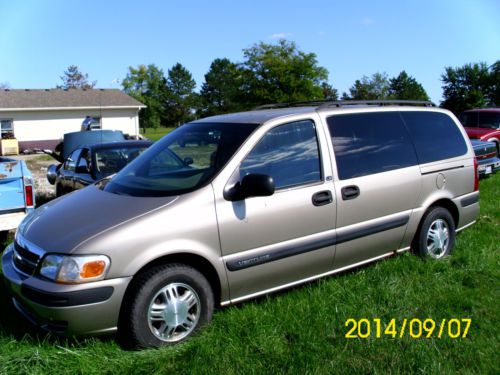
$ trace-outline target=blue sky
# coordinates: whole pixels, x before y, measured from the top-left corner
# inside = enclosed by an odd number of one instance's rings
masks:
[[[214,58],[226,57],[235,62],[243,60],[242,50],[260,41],[272,43],[281,38],[295,41],[302,51],[316,53],[319,65],[328,69],[330,83],[341,92],[347,91],[357,78],[377,72],[385,72],[391,77],[404,70],[421,82],[434,102],[441,101],[441,76],[445,66],[461,66],[466,63],[482,61],[491,64],[500,58],[500,0],[426,0],[294,1],[253,0],[241,1],[186,1],[47,0],[0,0],[1,25],[0,30],[0,82],[6,82],[13,88],[52,88],[61,83],[60,77],[69,65],[75,64],[102,88],[121,88],[120,82],[126,76],[129,66],[154,63],[166,72],[178,61],[191,72],[199,87]]]

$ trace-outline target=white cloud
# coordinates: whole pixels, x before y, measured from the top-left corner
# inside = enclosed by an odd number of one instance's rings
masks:
[[[270,39],[285,39],[292,36],[294,34],[290,33],[276,33],[269,36]]]
[[[327,33],[325,31],[321,31],[317,34],[322,37],[322,36],[326,36]]]

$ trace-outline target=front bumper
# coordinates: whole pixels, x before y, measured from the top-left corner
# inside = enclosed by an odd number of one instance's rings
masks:
[[[120,309],[125,292],[132,277],[119,278],[83,284],[69,285],[58,284],[32,276],[30,277],[17,270],[13,264],[13,243],[7,247],[2,257],[2,269],[6,284],[13,298],[14,305],[28,320],[46,330],[69,335],[93,335],[114,332],[117,328]]]

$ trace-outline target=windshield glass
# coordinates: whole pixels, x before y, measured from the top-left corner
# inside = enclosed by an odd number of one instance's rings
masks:
[[[146,150],[148,146],[112,148],[97,149],[95,152],[95,172],[99,179],[106,177],[118,172],[125,166],[133,161],[137,157]]]
[[[176,195],[195,190],[209,182],[222,168],[257,126],[257,124],[207,123],[190,123],[182,126],[169,134],[156,143],[109,181],[104,182],[99,185],[103,190],[111,193],[147,197],[156,197]]]

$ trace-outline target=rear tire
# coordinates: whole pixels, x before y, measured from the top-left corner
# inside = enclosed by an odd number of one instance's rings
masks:
[[[152,268],[139,275],[133,282],[122,305],[122,309],[118,337],[126,347],[158,347],[183,341],[197,332],[204,325],[211,321],[214,307],[214,299],[212,290],[207,280],[200,272],[193,268],[182,264],[169,264]]]
[[[414,241],[414,249],[417,254],[425,258],[440,259],[450,255],[453,249],[455,240],[455,224],[453,218],[448,210],[442,207],[433,207],[427,211],[422,220],[421,227]]]

